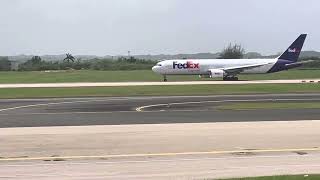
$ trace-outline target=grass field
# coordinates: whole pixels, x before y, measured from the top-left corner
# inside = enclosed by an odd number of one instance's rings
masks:
[[[236,103],[226,104],[218,107],[219,110],[247,110],[266,109],[320,109],[320,102],[296,102],[292,103],[286,102],[262,102],[264,103],[258,102],[242,102],[240,103]]]
[[[273,176],[257,177],[240,178],[224,179],[225,180],[318,180],[320,179],[320,175],[284,175],[282,176]]]
[[[240,85],[196,85],[173,86],[148,86],[140,87],[142,86],[119,87],[90,87],[68,88],[12,88],[0,89],[0,98],[21,98],[44,97],[70,97],[93,96],[144,96],[151,95],[155,96],[162,95],[204,95],[227,94],[248,94],[271,93],[320,93],[320,84],[309,84],[262,84]]]
[[[21,98],[44,97],[68,97],[91,96],[129,96],[158,95],[200,95],[223,94],[275,93],[287,93],[320,92],[320,84],[258,84],[254,85],[205,85],[167,86],[153,86],[121,87],[91,87],[69,88],[21,88],[17,89],[13,88],[4,89],[0,89],[0,98]],[[137,71],[70,71],[34,72],[0,72],[0,83],[46,83],[69,82],[104,82],[157,81],[161,81],[163,77],[147,70],[141,70]],[[239,77],[244,80],[267,79],[295,79],[316,78],[320,78],[320,70],[294,70],[277,73],[261,75],[243,75]],[[169,76],[169,81],[209,80],[212,79],[201,79],[197,76]]]
[[[146,81],[162,81],[162,76],[154,73],[150,70],[124,71],[92,71],[82,70],[80,71],[66,71],[36,72],[0,72],[0,83],[44,83],[67,82],[113,82]],[[241,75],[238,77],[242,80],[274,79],[295,79],[316,78],[320,78],[320,70],[291,70],[277,73],[256,75]],[[168,76],[169,81],[179,81],[202,80],[218,80],[216,79],[201,79],[197,76]]]

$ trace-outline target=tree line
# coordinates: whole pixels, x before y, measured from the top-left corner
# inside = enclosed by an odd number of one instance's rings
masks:
[[[42,60],[40,56],[35,56],[31,59],[19,65],[19,71],[33,71],[56,70],[68,70],[72,69],[77,70],[135,70],[150,69],[156,62],[149,60],[138,59],[133,57],[125,58],[127,57],[121,57],[115,60],[113,59],[95,59],[87,60],[75,59],[71,54],[67,54],[69,55],[62,61],[54,61],[56,62]]]
[[[67,70],[71,69],[80,70],[150,70],[155,63],[155,61],[135,58],[136,57],[120,57],[116,59],[102,59],[94,58],[96,59],[86,60],[76,59],[75,57],[68,53],[64,59],[60,61],[47,61],[43,60],[40,56],[34,56],[29,60],[23,63],[19,64],[18,69],[20,71],[33,71],[56,70]],[[237,44],[232,45],[231,42],[220,54],[219,58],[224,59],[242,59],[245,53],[245,49],[241,45]],[[8,57],[0,57],[0,71],[8,71],[12,70],[12,63],[10,62]],[[307,58],[302,58],[299,60],[315,60],[314,62],[308,63],[303,66],[303,68],[320,68],[320,57],[309,57]]]

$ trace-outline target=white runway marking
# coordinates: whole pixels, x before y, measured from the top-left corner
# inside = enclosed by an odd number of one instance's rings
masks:
[[[320,99],[310,99],[306,98],[302,99],[288,98],[289,99],[284,98],[278,99],[276,98],[272,99],[268,98],[270,99],[264,99],[242,100],[234,99],[224,100],[202,101],[179,102],[173,103],[167,103],[155,104],[138,107],[135,110],[138,112],[147,112],[144,109],[161,106],[179,105],[188,104],[192,104],[213,103],[234,102],[257,102],[274,101],[272,102],[281,101],[320,101]],[[95,99],[82,100],[74,101],[54,102],[50,103],[44,103],[25,105],[6,108],[0,109],[0,112],[8,111],[12,110],[28,108],[46,106],[54,105],[69,104],[86,103],[95,102],[116,101],[126,100],[130,100],[130,98],[107,99],[99,99],[95,98]],[[61,112],[57,113],[25,113],[28,114],[49,114],[47,115],[54,114],[79,114],[108,113],[112,113],[110,112]],[[135,112],[133,111],[116,111],[119,112]],[[189,111],[187,110],[178,110],[181,111]],[[182,99],[185,96],[181,96]],[[145,99],[143,97],[139,99]],[[198,97],[202,97],[204,96],[200,96]],[[149,99],[152,98],[151,96]],[[172,96],[175,97],[177,96]],[[6,114],[1,114],[4,115]]]
[[[274,102],[281,101],[320,101],[320,99],[296,99],[292,98],[288,99],[280,98],[282,99],[278,99],[274,98],[276,99],[262,99],[244,100],[223,100],[205,101],[199,101],[185,102],[173,103],[169,103],[163,104],[165,103],[159,104],[155,104],[138,107],[137,106],[136,111],[141,112],[145,111],[143,110],[145,109],[153,107],[166,106],[170,107],[172,105],[177,105],[192,104],[196,104],[211,103],[215,103],[232,102],[265,102],[270,101]]]
[[[91,100],[87,100],[75,101],[59,102],[46,103],[34,104],[19,106],[12,107],[0,109],[0,112],[13,110],[27,108],[33,107],[48,106],[53,105],[70,104],[83,103],[98,102],[102,102],[109,101],[105,99],[101,100],[97,99],[93,99]],[[110,101],[112,100],[114,101],[127,100],[129,100],[124,98],[121,98],[117,99],[110,99]]]

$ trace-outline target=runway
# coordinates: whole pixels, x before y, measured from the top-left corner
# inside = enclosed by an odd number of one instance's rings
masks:
[[[39,83],[17,84],[0,84],[0,88],[51,88],[58,87],[62,88],[73,87],[115,87],[138,86],[157,86],[180,85],[218,85],[229,84],[229,85],[233,84],[237,85],[238,84],[288,84],[311,83],[320,83],[320,79],[296,79],[294,80],[263,80],[241,81],[192,81],[170,82],[107,82],[85,83]]]
[[[67,98],[62,99],[58,98],[50,99],[6,99],[0,100],[0,128],[11,127],[28,127],[51,126],[72,126],[95,125],[111,125],[134,124],[154,124],[179,123],[227,122],[256,121],[276,121],[309,119],[307,120],[319,119],[320,113],[319,109],[283,109],[241,110],[236,111],[226,110],[220,110],[215,108],[222,104],[237,102],[309,102],[320,101],[320,94],[278,94],[273,95],[255,95],[197,96],[140,97],[88,98]]]
[[[290,154],[266,155],[258,156],[228,157],[184,158],[160,159],[116,161],[95,160],[77,161],[70,162],[66,161],[54,162],[23,162],[3,164],[0,163],[0,177],[7,179],[32,179],[39,180],[74,179],[90,179],[94,180],[109,179],[195,179],[210,179],[238,177],[264,176],[290,174],[302,174],[306,175],[319,173],[320,169],[319,159],[319,153],[311,153],[307,155],[296,155]]]

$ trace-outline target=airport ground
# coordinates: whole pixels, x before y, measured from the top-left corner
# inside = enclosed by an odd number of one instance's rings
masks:
[[[140,85],[135,85],[139,83],[127,82],[129,83],[118,83],[115,87],[113,83],[77,83],[73,84],[71,83],[57,84],[53,83],[49,84],[8,84],[9,87],[16,86],[13,88],[1,88],[3,86],[8,86],[1,83],[0,88],[0,98],[32,98],[79,97],[110,97],[133,96],[161,96],[168,95],[166,96],[178,95],[182,96],[201,95],[213,95],[236,94],[249,94],[296,93],[315,93],[320,92],[320,79],[316,80],[307,80],[303,82],[305,80],[292,80],[298,83],[279,83],[279,80],[271,81],[248,81],[238,82],[231,84],[235,82],[228,82],[222,81],[218,82],[214,81],[206,81],[174,82],[148,82],[151,84],[144,83],[140,83]],[[41,87],[31,88],[28,86],[39,86]],[[286,81],[293,81],[291,80],[283,80]],[[179,83],[178,86],[174,84]],[[40,86],[46,86],[45,88]]]
[[[113,97],[81,98],[24,99],[4,99],[0,100],[0,127],[27,127],[50,126],[75,126],[98,125],[148,124],[183,123],[227,122],[256,121],[311,120],[317,120],[320,116],[319,106],[320,102],[320,94],[314,93],[310,94],[283,94],[227,95],[197,96],[156,96],[134,97]],[[253,103],[256,109],[251,108]],[[260,107],[257,103],[264,105]]]
[[[273,93],[315,93],[320,91],[319,80],[319,70],[295,70],[263,75],[241,75],[240,78],[243,81],[233,82],[227,82],[215,79],[201,79],[197,76],[169,76],[170,82],[165,83],[161,82],[162,77],[150,71],[74,71],[69,71],[32,72],[0,72],[0,98],[35,98],[58,97],[86,97],[90,96],[94,97],[103,96],[150,96],[173,95],[203,95],[226,94],[250,94]],[[270,81],[265,79],[276,79]]]
[[[320,146],[319,131],[320,125],[319,116],[320,93],[303,94],[293,94],[227,95],[195,96],[169,96],[81,98],[17,99],[0,99],[0,142],[0,177],[16,179],[151,179],[194,179],[238,177],[289,174],[312,174],[320,172]],[[260,106],[255,103],[268,104],[267,106]]]
[[[294,174],[314,174],[320,172],[319,145],[319,121],[293,121],[289,123],[285,121],[275,122],[252,122],[176,124],[104,126],[62,127],[30,128],[10,128],[1,130],[1,152],[6,152],[0,160],[0,177],[4,179],[198,179],[240,177]]]
[[[150,70],[122,71],[99,71],[77,70],[71,70],[67,71],[20,71],[0,72],[0,84],[11,83],[52,83],[75,82],[144,82],[148,82],[152,81],[156,82],[162,81],[163,78],[160,75],[156,74]],[[283,71],[276,73],[256,75],[239,75],[240,80],[266,80],[289,79],[315,79],[319,78],[320,69],[307,69],[305,70],[300,69],[296,70]],[[215,79],[199,78],[199,76],[184,76],[168,76],[168,81],[193,81],[222,80],[220,79]]]
[[[23,179],[190,179],[221,178],[291,174],[314,174],[320,172],[320,133],[320,88],[318,70],[310,71],[298,70],[269,75],[270,79],[302,79],[273,83],[262,81],[240,81],[241,84],[225,84],[221,81],[217,84],[213,81],[204,81],[196,77],[172,77],[173,85],[160,82],[161,77],[144,71],[120,72],[102,72],[78,71],[56,72],[11,72],[0,77],[1,86],[7,86],[3,83],[29,83],[84,82],[108,82],[102,87],[85,87],[69,83],[75,87],[23,87],[27,84],[9,84],[12,88],[0,87],[0,178]],[[143,77],[147,85],[136,85],[132,82]],[[112,84],[111,79],[122,81],[121,86]],[[190,85],[177,84],[180,78]],[[252,79],[263,79],[263,77],[251,76]],[[5,78],[13,73],[10,80]],[[151,81],[163,84],[154,85]]]

